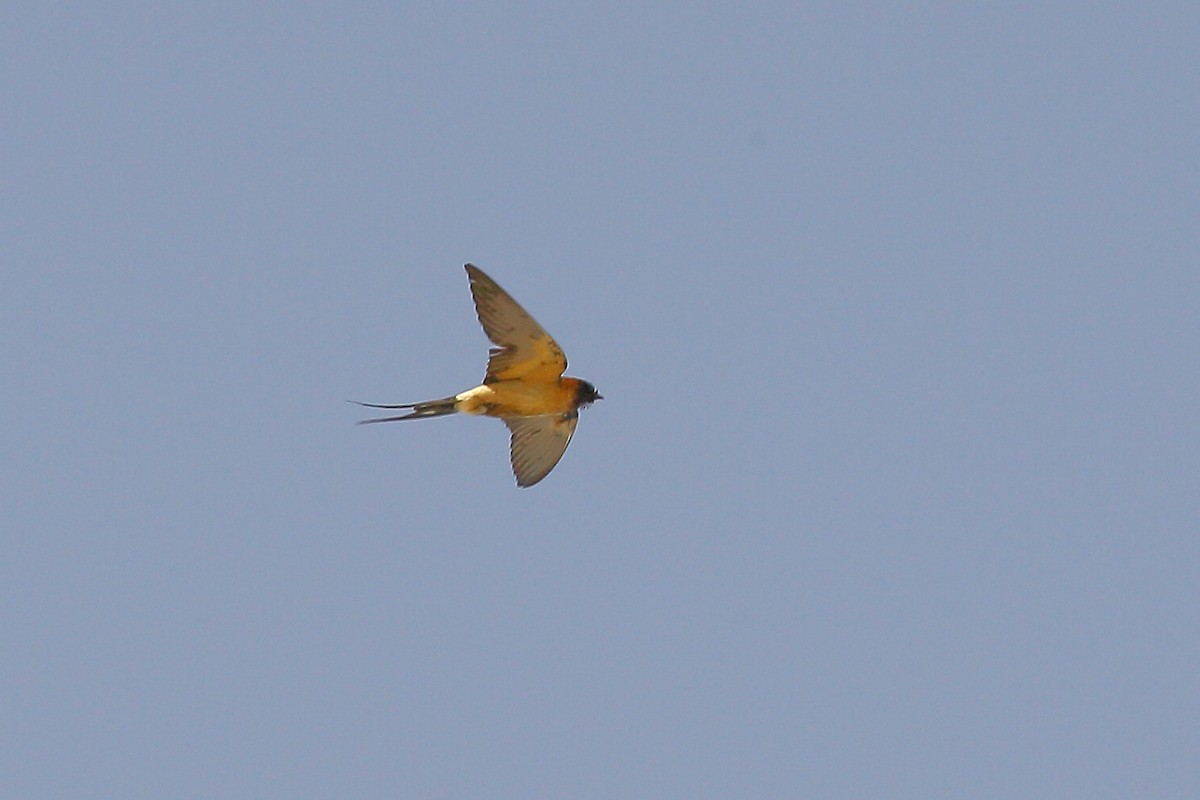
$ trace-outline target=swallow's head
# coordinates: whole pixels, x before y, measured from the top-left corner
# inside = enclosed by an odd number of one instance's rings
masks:
[[[579,380],[575,400],[576,407],[583,407],[603,398],[591,383],[583,380]]]

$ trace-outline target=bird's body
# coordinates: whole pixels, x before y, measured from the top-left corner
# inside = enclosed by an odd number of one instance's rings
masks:
[[[534,416],[573,413],[578,406],[577,402],[581,381],[571,378],[563,378],[553,382],[533,382],[521,379],[482,384],[456,396],[456,410],[470,414],[480,414],[502,418],[512,416]]]
[[[484,381],[478,386],[449,397],[419,403],[386,405],[362,403],[371,408],[410,409],[408,414],[362,421],[370,423],[426,418],[456,413],[493,416],[504,420],[512,433],[510,452],[514,473],[520,486],[531,486],[546,476],[565,452],[577,423],[578,409],[602,398],[588,381],[562,376],[568,363],[560,348],[541,326],[487,275],[471,264],[466,265],[476,309],[484,330],[497,347],[492,348]]]

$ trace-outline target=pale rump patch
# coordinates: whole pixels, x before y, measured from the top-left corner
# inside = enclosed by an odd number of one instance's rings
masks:
[[[456,409],[461,412],[474,415],[484,414],[494,399],[494,393],[488,385],[481,385],[456,395]]]

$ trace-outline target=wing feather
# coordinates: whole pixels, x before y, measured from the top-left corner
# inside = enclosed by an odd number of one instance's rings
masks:
[[[514,299],[480,269],[468,263],[466,267],[479,320],[488,337],[497,347],[491,349],[484,383],[518,379],[541,382],[555,382],[566,370],[567,360],[555,341]]]
[[[513,417],[503,419],[512,433],[510,448],[512,468],[520,487],[529,487],[541,481],[558,463],[565,451],[576,428],[578,417],[577,411],[565,414],[529,417]]]

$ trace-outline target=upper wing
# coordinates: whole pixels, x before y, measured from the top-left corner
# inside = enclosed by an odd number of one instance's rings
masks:
[[[576,411],[561,415],[504,418],[504,422],[512,433],[510,446],[512,467],[519,486],[528,487],[538,483],[550,472],[562,457],[571,439],[577,424],[578,416]]]
[[[543,328],[514,300],[497,284],[481,270],[470,263],[466,267],[479,320],[490,340],[499,346],[491,349],[484,383],[521,378],[525,380],[547,382],[556,381],[566,369],[567,361],[560,348]]]

